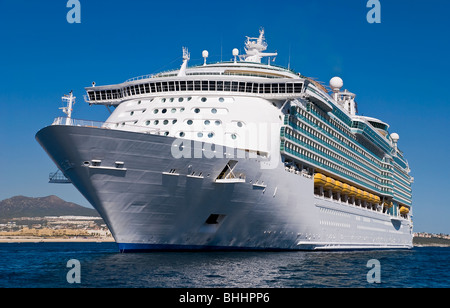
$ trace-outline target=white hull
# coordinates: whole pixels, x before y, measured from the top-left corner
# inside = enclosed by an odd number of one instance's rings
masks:
[[[43,129],[37,134],[36,138],[56,164],[103,217],[122,251],[215,249],[284,250],[353,249],[412,248],[412,228],[409,220],[356,206],[314,195],[313,178],[286,171],[282,162],[274,169],[261,169],[261,158],[172,158],[171,149],[174,138],[170,137],[97,128],[53,125]],[[235,171],[245,174],[245,180],[228,183],[219,183],[215,181],[230,159],[238,161]],[[84,162],[101,161],[101,166],[89,166]],[[123,162],[123,166],[116,167],[116,162]]]

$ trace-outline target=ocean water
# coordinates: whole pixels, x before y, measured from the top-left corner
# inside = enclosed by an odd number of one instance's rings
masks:
[[[312,287],[341,288],[353,287],[386,288],[450,288],[450,247],[417,247],[411,250],[328,252],[186,252],[119,253],[116,243],[0,243],[0,288],[178,288],[308,288]],[[377,273],[369,277],[378,277],[379,283],[368,282],[368,273],[376,268],[368,265],[369,260],[378,260]],[[68,261],[74,259],[80,261],[78,266],[68,266]],[[68,283],[68,277],[79,277],[79,282]],[[76,274],[69,274],[73,270],[77,270]]]

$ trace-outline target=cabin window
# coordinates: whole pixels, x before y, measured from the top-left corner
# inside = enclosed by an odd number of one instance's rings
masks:
[[[186,81],[180,81],[180,90],[182,91],[186,91]]]
[[[245,82],[239,82],[239,92],[245,92]]]
[[[225,81],[224,84],[224,91],[231,91],[231,82],[229,81]]]
[[[202,81],[202,91],[208,91],[208,81]]]
[[[217,81],[217,91],[223,91],[223,81]]]
[[[252,91],[253,83],[247,83],[246,87],[246,91],[247,93],[251,93]]]
[[[174,91],[175,89],[175,85],[173,81],[172,81],[168,83],[169,91]]]
[[[215,91],[216,89],[216,82],[214,81],[209,81],[209,90],[211,91]]]

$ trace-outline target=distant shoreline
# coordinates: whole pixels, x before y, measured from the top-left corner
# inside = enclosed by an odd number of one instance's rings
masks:
[[[23,237],[0,237],[0,243],[28,243],[51,242],[115,242],[114,238],[110,237],[106,238],[75,238],[77,237],[71,238],[43,238],[35,237],[37,238]]]

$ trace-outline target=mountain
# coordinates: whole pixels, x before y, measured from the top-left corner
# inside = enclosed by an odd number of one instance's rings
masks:
[[[22,196],[15,196],[11,198],[0,201],[0,219],[8,219],[22,217],[33,217],[56,216],[100,216],[96,210],[87,208],[74,203],[68,202],[65,201],[56,196],[51,196],[34,198]]]

